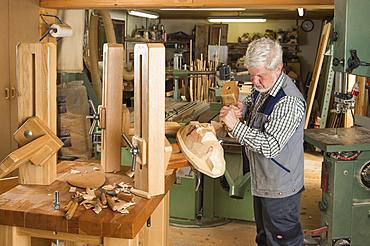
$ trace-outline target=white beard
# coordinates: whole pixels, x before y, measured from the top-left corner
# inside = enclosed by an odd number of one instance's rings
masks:
[[[261,93],[265,93],[269,91],[273,86],[276,82],[278,78],[278,76],[275,76],[274,78],[274,82],[270,87],[266,88],[260,88],[260,89],[255,86],[254,88],[259,92]]]

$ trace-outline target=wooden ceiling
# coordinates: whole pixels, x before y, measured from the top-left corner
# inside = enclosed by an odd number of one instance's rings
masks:
[[[297,19],[301,18],[318,19],[323,19],[332,18],[334,14],[334,9],[317,9],[305,10],[304,17],[299,17],[296,8],[287,8],[285,9],[247,9],[244,11],[166,11],[151,9],[150,11],[158,13],[162,19],[205,19],[212,16],[244,16],[263,17],[267,19]]]
[[[334,4],[334,0],[257,0],[227,0],[229,1],[221,0],[40,0],[40,6],[47,8],[81,9],[92,8],[154,8],[185,7],[229,7],[243,7],[251,9],[257,8],[260,9],[266,8],[270,9],[295,8],[299,7],[310,8],[333,8]]]
[[[306,9],[304,18],[319,19],[332,17],[334,10],[334,0],[245,0],[158,0],[40,0],[40,6],[45,8],[66,9],[102,9],[147,9],[159,13],[161,19],[203,19],[210,16],[255,16],[264,17],[268,19],[295,19],[299,18],[297,12],[297,7],[302,7]],[[165,11],[159,9],[163,8],[205,8],[207,7],[233,7],[246,8],[246,11]]]

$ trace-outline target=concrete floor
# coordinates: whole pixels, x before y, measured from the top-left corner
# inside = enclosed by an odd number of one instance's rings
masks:
[[[217,245],[228,246],[248,246],[256,245],[254,241],[255,235],[255,225],[253,222],[237,221],[232,221],[231,223],[220,226],[208,228],[181,228],[170,226],[168,237],[169,246],[213,246]],[[317,205],[321,198],[320,180],[322,157],[320,154],[312,153],[305,153],[305,190],[302,195],[301,212],[301,221],[303,229],[314,229],[320,227],[320,212]]]

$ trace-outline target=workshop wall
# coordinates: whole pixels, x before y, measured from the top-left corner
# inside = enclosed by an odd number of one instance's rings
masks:
[[[128,14],[127,14],[125,10],[112,10],[110,11],[111,17],[112,19],[121,20],[125,21],[125,36],[131,36],[133,31],[134,30],[143,26],[147,29],[149,22],[147,19],[139,17],[132,16]],[[129,53],[133,51],[134,47],[134,43],[130,42],[126,42],[125,44],[126,56],[126,63],[130,66],[131,66],[133,62],[129,58]]]
[[[301,51],[299,54],[299,58],[301,63],[301,77],[304,81],[308,72],[312,72],[314,66],[317,48],[321,32],[321,20],[313,20],[314,24],[314,29],[310,32],[305,32],[299,29],[299,47]],[[270,29],[276,31],[279,29],[286,30],[291,30],[297,27],[297,23],[296,20],[267,20],[267,23],[228,23],[228,42],[237,42],[239,37],[244,33],[264,33],[266,29]],[[190,20],[188,19],[161,19],[161,22],[165,27],[167,33],[171,33],[181,31],[190,35],[191,35],[195,25],[200,24],[210,24],[207,20],[203,19]],[[303,20],[303,19],[298,21],[298,28]],[[149,24],[154,24],[159,21],[153,21]]]

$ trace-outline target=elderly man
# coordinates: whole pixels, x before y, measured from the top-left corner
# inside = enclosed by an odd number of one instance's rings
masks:
[[[258,245],[267,245],[271,246],[280,245],[303,245],[303,236],[300,224],[300,194],[303,189],[304,181],[304,161],[303,138],[305,107],[305,100],[293,82],[282,70],[282,49],[279,43],[270,39],[263,38],[250,42],[246,55],[246,65],[254,87],[250,96],[243,102],[239,102],[237,106],[224,106],[220,112],[220,118],[232,132],[231,133],[243,146],[251,171],[251,182],[257,231],[256,241]]]

